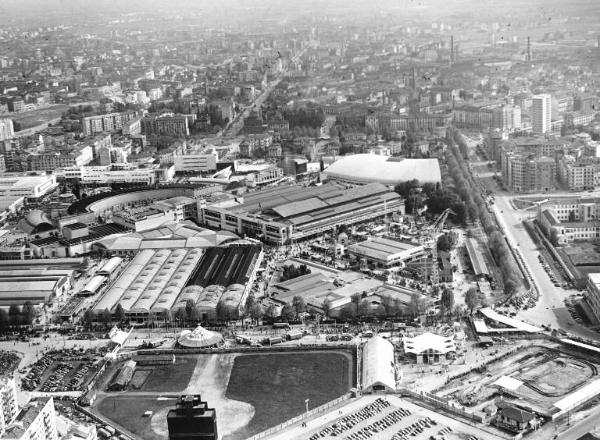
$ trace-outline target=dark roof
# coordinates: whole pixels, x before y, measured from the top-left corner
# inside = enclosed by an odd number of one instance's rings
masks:
[[[252,246],[233,246],[224,248],[220,247],[210,248],[204,255],[197,271],[191,284],[199,285],[205,287],[212,285],[218,285],[226,287],[232,284],[246,284],[252,271],[260,250],[260,246],[250,245]]]
[[[582,436],[576,439],[577,440],[600,440],[600,437],[594,435],[590,433],[587,433]]]
[[[29,243],[39,247],[48,246],[52,245],[59,242],[58,238],[54,236],[43,238],[41,239],[33,240]]]
[[[107,236],[114,234],[123,233],[129,231],[124,226],[114,223],[106,224],[90,228],[89,234],[83,237],[76,238],[68,240],[64,238],[60,240],[63,245],[70,246],[75,245],[84,242],[89,242],[96,241]]]
[[[508,406],[500,410],[500,414],[505,417],[516,421],[520,423],[526,423],[534,418],[534,414],[524,410],[517,408]]]
[[[69,224],[64,226],[66,228],[68,228],[72,230],[76,230],[83,229],[88,227],[89,226],[85,224],[80,222],[76,222],[76,223]]]

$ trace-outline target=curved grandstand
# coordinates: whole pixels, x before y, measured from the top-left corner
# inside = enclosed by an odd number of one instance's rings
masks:
[[[356,184],[379,183],[387,185],[394,185],[414,179],[424,182],[436,183],[441,182],[441,174],[438,159],[409,159],[370,154],[357,154],[343,157],[329,166],[324,172],[330,180]]]
[[[147,190],[143,190],[120,193],[111,192],[88,197],[72,204],[68,209],[69,214],[92,212],[98,216],[108,211],[112,211],[117,210],[144,202],[152,202],[181,196],[192,197],[194,194],[194,188],[189,188],[176,187],[174,188],[167,188]]]
[[[179,336],[177,341],[180,346],[190,348],[203,348],[216,347],[220,345],[224,342],[223,336],[220,334],[206,329],[199,325],[194,331],[186,330],[182,331]]]

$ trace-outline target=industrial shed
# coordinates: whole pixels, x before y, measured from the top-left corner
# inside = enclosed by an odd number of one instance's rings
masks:
[[[118,257],[113,257],[109,259],[97,273],[99,275],[104,275],[110,277],[114,274],[116,270],[120,267],[123,261],[122,258]]]
[[[396,391],[395,357],[394,359],[394,346],[388,341],[379,336],[375,336],[364,345],[362,355],[362,389],[364,393],[387,392]]]
[[[146,319],[149,313],[159,313],[169,311],[176,304],[180,294],[199,264],[204,251],[198,248],[192,249],[177,248],[177,249],[144,250],[138,253],[131,262],[121,273],[117,280],[94,307],[94,311],[98,313],[107,309],[113,311],[117,304],[121,305],[130,318]]]
[[[109,386],[109,390],[114,391],[121,391],[125,389],[131,380],[135,371],[136,365],[136,361],[130,360],[123,365],[114,379]]]
[[[84,287],[78,294],[82,296],[90,296],[94,295],[99,292],[102,286],[106,283],[107,279],[104,275],[96,275],[90,279]]]

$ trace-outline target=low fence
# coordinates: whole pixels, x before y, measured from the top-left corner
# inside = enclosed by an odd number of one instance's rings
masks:
[[[110,426],[115,429],[117,435],[121,435],[129,439],[135,439],[137,438],[133,433],[127,432],[121,427],[115,427],[113,422],[106,418],[102,417],[95,413],[82,406],[76,402],[74,407],[79,411],[92,419],[97,424],[105,426]]]
[[[251,437],[246,440],[257,440],[262,439],[278,432],[294,424],[318,414],[325,412],[334,406],[335,406],[352,398],[353,393],[348,393],[340,397],[323,405],[308,411],[287,421]]]
[[[347,350],[356,350],[358,346],[354,343],[341,343],[336,345],[316,344],[290,345],[286,345],[262,347],[239,347],[201,348],[181,348],[165,349],[137,350],[137,355],[150,355],[173,354],[177,355],[190,354],[215,354],[238,353],[253,353],[276,352],[299,351],[309,351],[313,350],[326,351],[330,351],[338,349]]]
[[[487,423],[489,419],[483,416],[467,410],[453,404],[446,399],[423,391],[418,392],[408,389],[404,389],[400,392],[404,395],[407,395],[419,400],[421,400],[431,405],[437,409],[441,409],[464,418],[480,423]]]

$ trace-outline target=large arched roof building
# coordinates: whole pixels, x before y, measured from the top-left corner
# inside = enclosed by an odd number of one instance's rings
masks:
[[[364,393],[383,392],[391,392],[396,390],[396,380],[395,367],[394,348],[393,344],[379,336],[375,336],[364,345],[362,355],[362,389]]]
[[[346,183],[358,184],[379,183],[387,185],[394,185],[411,180],[416,179],[423,183],[427,182],[436,183],[441,182],[441,174],[438,159],[410,159],[370,154],[356,154],[342,157],[323,171],[328,179]]]
[[[29,212],[26,216],[19,220],[18,224],[18,228],[29,235],[34,235],[50,231],[56,229],[46,214],[42,211],[37,209]]]

